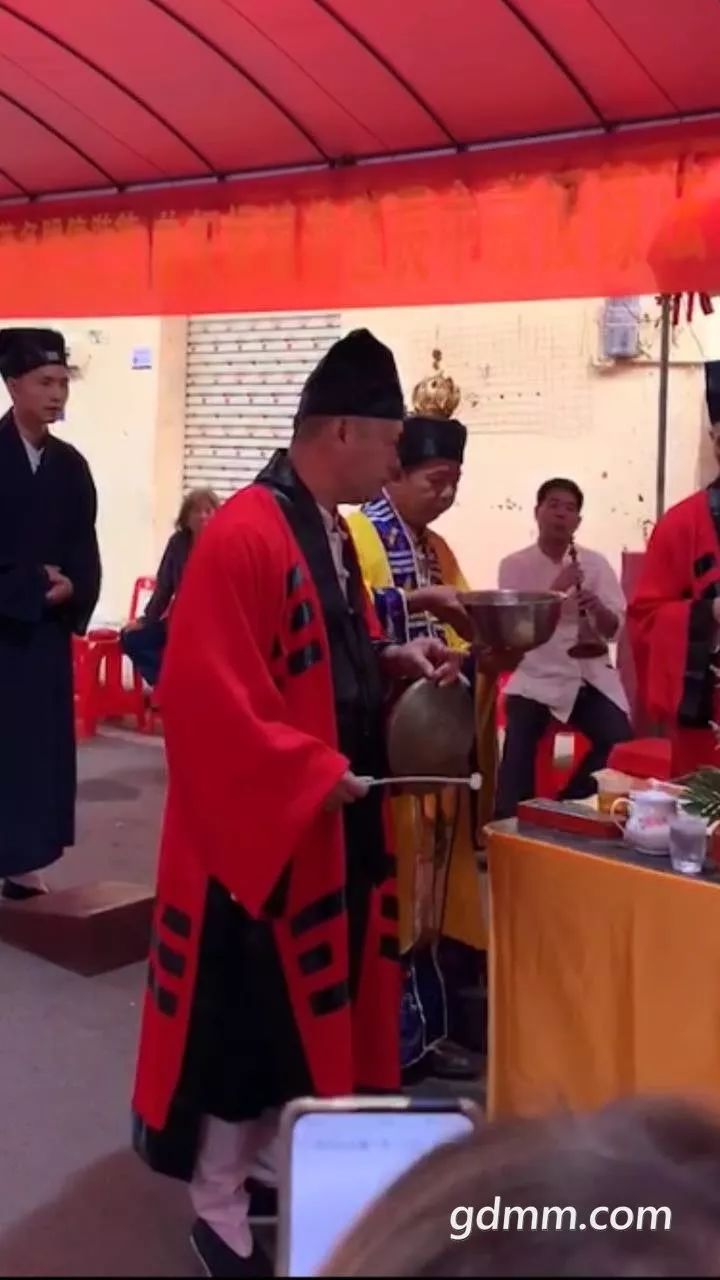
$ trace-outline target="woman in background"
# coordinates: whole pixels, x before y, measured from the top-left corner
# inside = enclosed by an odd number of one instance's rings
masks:
[[[150,687],[154,688],[158,681],[167,635],[167,618],[173,599],[177,592],[192,548],[197,537],[220,505],[219,497],[210,489],[196,489],[187,494],[182,503],[174,532],[167,544],[157,571],[155,589],[141,618],[128,624],[121,633],[121,649],[130,659],[135,669]]]

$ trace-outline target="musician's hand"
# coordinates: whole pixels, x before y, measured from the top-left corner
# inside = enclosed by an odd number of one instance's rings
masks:
[[[604,608],[598,596],[593,592],[587,589],[580,589],[577,596],[577,601],[579,608],[586,611],[591,614],[595,614]]]
[[[574,589],[579,589],[581,581],[581,575],[578,564],[570,563],[563,568],[558,576],[552,584],[551,590],[564,593]]]
[[[458,679],[464,656],[462,652],[450,650],[440,640],[430,637],[421,637],[403,645],[390,645],[383,651],[382,660],[385,671],[392,679],[407,680],[422,678],[430,679],[443,686],[453,683]]]
[[[720,624],[720,596],[712,601],[712,614],[714,621],[718,624]]]
[[[336,811],[344,806],[355,802],[367,796],[369,789],[368,784],[350,771],[347,771],[342,777],[329,794],[325,802],[325,809],[332,812]]]

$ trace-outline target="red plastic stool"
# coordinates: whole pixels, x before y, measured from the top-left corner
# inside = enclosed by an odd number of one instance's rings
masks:
[[[146,732],[148,719],[145,693],[141,677],[133,670],[131,687],[126,687],[123,678],[124,657],[121,646],[119,633],[112,636],[93,635],[90,640],[95,646],[97,655],[96,670],[96,697],[98,720],[104,720],[134,717],[138,732]]]
[[[640,738],[617,744],[612,750],[608,759],[607,767],[634,777],[645,779],[652,778],[662,781],[668,781],[673,777],[672,760],[672,744],[670,739],[662,738]]]
[[[537,798],[554,799],[566,787],[572,775],[579,766],[590,747],[590,743],[583,734],[560,722],[553,720],[546,731],[539,745],[535,765],[535,788]],[[569,736],[572,740],[571,766],[562,768],[556,762],[555,757],[556,741],[559,736]]]
[[[569,726],[553,719],[545,732],[538,747],[535,764],[535,794],[537,798],[554,799],[563,789],[589,749],[590,743],[583,735]],[[557,766],[555,759],[556,740],[560,736],[569,736],[572,740],[572,763],[570,769]],[[501,676],[498,682],[497,715],[497,730],[505,728],[507,723],[504,690],[510,676]]]
[[[76,741],[82,741],[94,736],[97,728],[98,716],[97,694],[99,654],[97,646],[86,636],[82,637],[72,636],[74,718]]]
[[[123,678],[124,657],[121,646],[119,630],[110,628],[90,630],[88,639],[96,651],[96,660],[94,664],[96,688],[95,692],[96,720],[134,718],[138,732],[153,732],[154,720],[148,713],[145,690],[141,677],[134,670],[131,687],[126,687]],[[141,576],[134,584],[129,613],[129,621],[137,621],[142,597],[153,593],[156,583],[155,578]]]
[[[76,742],[85,740],[94,735],[96,724],[93,707],[94,674],[91,678],[90,663],[90,651],[87,639],[73,636],[72,643],[74,720]]]

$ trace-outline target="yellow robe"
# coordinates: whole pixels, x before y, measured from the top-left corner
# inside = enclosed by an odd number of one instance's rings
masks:
[[[466,789],[460,790],[457,823],[446,887],[445,907],[442,917],[442,934],[477,949],[485,949],[487,942],[487,915],[483,880],[477,866],[477,845],[483,826],[492,818],[497,768],[497,743],[495,719],[495,687],[479,675],[476,682],[476,740],[477,766],[482,775],[477,831],[473,832],[470,796]],[[398,859],[398,885],[401,951],[406,951],[417,941],[416,908],[419,833],[424,819],[432,816],[427,807],[439,803],[451,815],[458,802],[457,790],[452,788],[438,798],[432,796],[421,799],[408,795],[395,797],[392,802],[395,849]],[[371,593],[396,586],[382,541],[370,519],[359,511],[350,516],[348,521],[366,585]],[[427,535],[441,571],[443,583],[464,591],[468,589],[454,554],[443,538],[430,529]],[[467,649],[467,644],[453,631],[445,626],[448,644],[455,649]]]

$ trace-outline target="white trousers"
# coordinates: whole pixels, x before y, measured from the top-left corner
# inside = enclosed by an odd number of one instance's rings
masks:
[[[239,1257],[248,1258],[253,1252],[253,1239],[248,1219],[249,1197],[245,1184],[247,1177],[253,1177],[269,1185],[275,1185],[277,1174],[276,1153],[278,1114],[275,1110],[265,1112],[258,1119],[234,1124],[209,1116],[204,1119],[200,1145],[190,1188],[190,1196],[195,1214],[204,1220]]]

